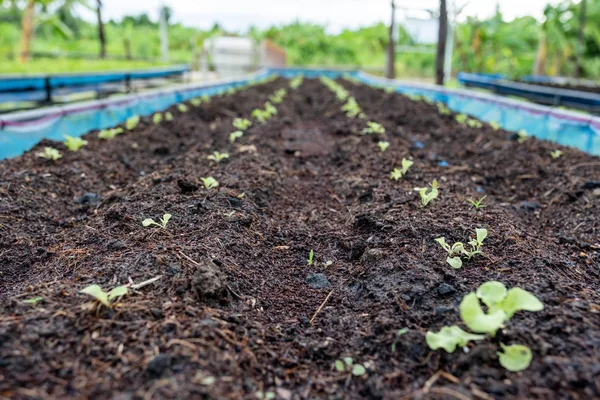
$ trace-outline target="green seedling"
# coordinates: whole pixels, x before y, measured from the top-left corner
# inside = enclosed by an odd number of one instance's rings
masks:
[[[107,293],[103,291],[99,285],[93,284],[81,290],[80,293],[84,293],[93,297],[102,304],[108,308],[111,308],[112,301],[127,294],[128,290],[126,286],[119,286],[114,288]]]
[[[437,180],[435,180],[430,184],[431,188],[431,189],[426,188],[428,187],[422,188],[415,188],[415,189],[419,194],[421,198],[421,202],[424,207],[428,205],[431,201],[437,198],[439,194],[438,189],[438,184]]]
[[[551,152],[550,153],[552,159],[556,160],[560,158],[563,154],[564,153],[560,150],[558,149]]]
[[[289,85],[291,89],[297,89],[302,85],[303,81],[303,77],[304,76],[300,75],[291,80],[290,81]]]
[[[384,92],[390,94],[397,92],[395,91],[397,90],[393,87],[387,87],[383,88]]]
[[[56,149],[51,147],[45,147],[43,152],[40,152],[36,154],[37,157],[42,158],[53,161],[59,160],[62,156],[60,152]]]
[[[382,152],[384,152],[389,148],[390,144],[389,142],[385,141],[379,141],[377,144],[381,151]]]
[[[213,154],[208,156],[207,159],[214,161],[218,163],[219,163],[225,159],[229,158],[229,154],[227,153],[221,153],[217,151],[216,150]]]
[[[405,158],[403,158],[401,163],[401,167],[400,169],[396,168],[391,172],[390,179],[394,180],[396,181],[405,176],[408,171],[410,168],[414,163],[414,162]]]
[[[170,122],[174,120],[173,114],[170,112],[165,112],[165,121]]]
[[[194,98],[190,100],[190,103],[195,107],[199,107],[201,103],[202,102],[200,98]]]
[[[396,339],[400,340],[401,336],[405,335],[404,334],[408,333],[409,329],[410,328],[402,328],[398,330],[397,330],[395,334]],[[392,353],[396,351],[397,343],[395,340],[392,344],[391,349]]]
[[[479,129],[483,127],[483,124],[479,121],[478,120],[469,118],[467,121],[467,124],[469,127]]]
[[[118,135],[124,132],[123,128],[119,127],[117,128],[107,129],[100,131],[97,135],[99,139],[107,140],[111,140],[115,138]]]
[[[364,135],[369,134],[385,134],[385,128],[381,125],[379,123],[373,122],[367,122],[367,128],[365,128],[360,132]]]
[[[324,263],[324,267],[326,268],[332,265],[333,263],[333,261],[332,260],[328,260]]]
[[[465,246],[462,242],[456,242],[451,246],[447,244],[444,237],[436,238],[435,241],[449,254],[446,260],[449,265],[456,269],[460,269],[462,266],[462,261],[461,256],[465,256],[469,260],[476,255],[482,254],[481,247],[482,249],[483,243],[488,234],[487,229],[481,228],[476,228],[476,238],[468,242],[471,250],[467,250]]]
[[[521,131],[517,132],[517,142],[522,144],[523,143],[528,140],[529,136],[527,132],[524,130],[519,130]]]
[[[163,117],[162,113],[155,113],[153,116],[152,120],[155,125],[158,125],[161,121],[162,123]]]
[[[235,211],[230,211],[232,212],[226,213],[223,215],[228,218],[234,217],[233,216],[235,213]]]
[[[201,101],[206,103],[210,103],[211,101],[210,97],[206,95],[204,95],[200,97]]]
[[[180,104],[178,104],[177,107],[179,111],[179,112],[184,113],[188,111],[189,109],[187,105],[182,103]]]
[[[240,130],[239,130],[229,134],[229,139],[230,143],[234,143],[237,139],[241,138],[244,134],[244,132]]]
[[[514,372],[522,371],[528,368],[533,358],[531,350],[527,347],[523,345],[512,345],[508,346],[501,343],[500,345],[502,348],[503,352],[497,352],[500,364],[509,371]]]
[[[362,111],[358,104],[354,98],[355,97],[349,97],[346,103],[342,106],[341,110],[344,111],[349,118],[354,118],[362,114]]]
[[[36,305],[43,300],[43,297],[39,296],[38,297],[34,297],[30,299],[23,300],[23,303],[26,304],[32,305]]]
[[[139,115],[135,115],[126,120],[125,125],[126,129],[128,130],[132,130],[136,128],[140,121],[140,117]]]
[[[264,105],[265,109],[263,110],[271,117],[278,114],[277,109],[277,108],[273,106],[274,105],[269,102],[266,102]]]
[[[252,118],[257,119],[255,120],[261,124],[264,124],[271,118],[271,114],[261,109],[254,109],[251,114]]]
[[[397,168],[395,168],[391,171],[390,178],[390,179],[396,181],[402,178],[403,175],[401,170]]]
[[[162,228],[162,229],[166,229],[168,223],[172,216],[171,214],[164,214],[159,223],[150,218],[146,219],[141,222],[144,227],[148,227],[152,225],[155,225]]]
[[[352,357],[345,357],[342,359],[336,360],[334,364],[335,370],[341,373],[350,372],[354,376],[358,377],[363,376],[366,372],[366,368],[361,364],[354,364]]]
[[[219,185],[218,181],[212,177],[207,177],[205,178],[201,178],[204,184],[206,189],[210,189],[217,188]]]
[[[497,131],[501,129],[503,127],[499,123],[495,121],[490,121],[492,122],[489,122],[490,127],[495,131]]]
[[[454,352],[457,347],[464,348],[470,341],[481,340],[485,339],[485,335],[478,335],[469,333],[456,326],[443,327],[437,334],[429,330],[426,334],[426,343],[430,349],[435,350],[441,348],[450,353]]]
[[[65,135],[65,139],[64,144],[70,151],[77,151],[82,147],[88,144],[88,141],[80,138],[67,135]]]
[[[236,89],[234,88],[229,88],[226,90],[226,94],[228,95],[232,95],[236,93]]]
[[[237,129],[239,131],[245,131],[252,126],[252,122],[250,120],[246,119],[239,118],[235,118],[232,123],[233,127]]]
[[[469,117],[465,114],[462,113],[457,115],[456,116],[455,118],[457,122],[461,124],[465,124],[467,122],[468,118]]]
[[[469,203],[473,205],[473,207],[477,210],[487,207],[488,206],[484,204],[483,201],[487,196],[483,196],[483,197],[477,200],[475,200],[471,198],[467,200]]]
[[[443,103],[439,102],[437,103],[438,111],[439,113],[443,115],[449,115],[451,114],[451,110]]]
[[[311,249],[309,253],[308,259],[307,260],[307,264],[308,266],[312,266],[314,262],[314,251]]]
[[[502,282],[491,281],[483,284],[479,287],[476,293],[471,292],[462,299],[460,306],[460,315],[462,320],[471,331],[478,333],[486,333],[494,337],[498,329],[502,327],[504,323],[509,321],[516,312],[521,311],[541,311],[544,307],[542,303],[532,294],[520,288],[513,288],[508,291]],[[480,299],[487,307],[487,313],[484,312],[480,303]]]

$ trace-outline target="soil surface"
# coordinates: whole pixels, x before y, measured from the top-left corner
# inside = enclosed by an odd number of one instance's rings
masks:
[[[233,399],[397,399],[424,398],[447,399],[599,399],[600,393],[600,158],[533,138],[520,144],[508,132],[460,125],[452,115],[439,115],[436,106],[342,80],[369,118],[385,126],[389,149],[382,153],[376,144],[381,137],[357,135],[366,121],[346,117],[334,95],[318,81],[305,79],[299,89],[290,90],[286,80],[278,79],[230,96],[219,96],[182,114],[173,106],[174,121],[155,125],[145,117],[137,128],[110,141],[98,140],[94,131],[86,136],[90,144],[74,153],[55,143],[65,156],[53,163],[34,156],[45,143],[21,157],[0,162],[0,399],[179,399],[188,398]],[[518,312],[494,338],[469,344],[467,352],[430,351],[425,343],[425,332],[460,323],[457,307],[464,296],[491,279],[533,292],[545,305],[543,312]],[[445,263],[446,254],[433,240],[444,235],[448,241],[468,241],[478,227],[489,229],[483,252],[456,271]],[[247,117],[281,86],[289,89],[277,115],[264,125],[254,124],[237,143],[229,144],[232,118]],[[498,364],[499,343],[528,345],[535,355],[528,370],[518,373],[508,372]],[[97,283],[107,290],[119,285],[136,285],[157,277],[156,281],[131,290],[108,310],[78,290]],[[435,179],[439,180],[440,196],[424,209],[414,188],[426,186]],[[366,367],[367,373],[358,377],[334,369],[334,361],[347,356]],[[405,177],[396,182],[388,177],[404,156],[415,162]],[[174,215],[165,229],[142,226],[141,220],[161,217],[165,212]],[[215,150],[230,154],[220,165],[205,158]],[[200,178],[212,176],[221,184],[218,189],[205,189]],[[485,196],[486,207],[476,211],[466,200]],[[549,153],[558,148],[565,153],[555,161]],[[35,305],[23,301],[38,296],[44,298]],[[306,265],[310,250],[314,251],[314,265]]]

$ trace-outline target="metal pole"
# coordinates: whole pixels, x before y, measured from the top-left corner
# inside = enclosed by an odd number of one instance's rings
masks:
[[[394,0],[391,0],[391,21],[389,31],[388,49],[387,56],[387,60],[386,77],[389,79],[395,79],[395,42],[394,38],[395,22],[395,4]]]
[[[160,8],[160,13],[159,23],[160,33],[161,55],[163,61],[167,62],[169,58],[168,39],[167,29],[166,10],[163,4]]]

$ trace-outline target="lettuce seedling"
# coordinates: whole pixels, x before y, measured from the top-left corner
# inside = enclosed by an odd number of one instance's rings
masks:
[[[551,152],[550,153],[552,159],[556,160],[562,156],[563,154],[564,153],[560,150],[558,149]]]
[[[451,246],[447,244],[444,237],[436,238],[435,241],[449,254],[446,260],[449,265],[456,269],[460,269],[462,265],[461,255],[467,257],[468,261],[474,256],[482,253],[481,248],[488,233],[486,229],[482,228],[476,228],[476,238],[468,242],[470,249],[468,251],[462,242],[456,242]]]
[[[503,352],[497,352],[500,364],[509,371],[514,372],[522,371],[528,368],[533,358],[531,350],[527,346],[521,345],[512,345],[508,346],[501,343],[500,345],[502,348]]]
[[[353,376],[357,377],[362,376],[366,373],[366,368],[361,364],[354,364],[352,357],[344,357],[343,359],[335,361],[334,366],[336,370],[341,373],[347,372],[351,372]]]
[[[371,134],[385,134],[385,128],[381,125],[379,123],[373,122],[369,121],[371,122],[367,122],[367,128],[364,128],[361,132],[362,135]]]
[[[470,330],[477,333],[487,333],[494,337],[498,329],[514,315],[518,311],[539,311],[544,308],[543,304],[532,294],[520,288],[513,288],[507,291],[506,287],[501,282],[491,281],[483,284],[479,287],[476,293],[471,292],[462,299],[460,306],[460,314],[463,321]],[[487,313],[484,312],[480,303],[480,299],[487,307]]]
[[[92,296],[102,304],[110,309],[112,301],[127,294],[128,290],[126,286],[119,286],[114,288],[107,293],[103,291],[99,285],[94,284],[88,286],[79,292]]]
[[[207,177],[205,178],[201,178],[204,184],[206,189],[210,189],[217,188],[219,185],[218,181],[212,177]]]
[[[501,129],[503,127],[499,123],[495,121],[490,121],[492,122],[489,122],[490,127],[495,131],[497,131]]]
[[[61,158],[62,158],[62,154],[56,149],[51,147],[45,147],[43,152],[40,152],[36,154],[37,157],[46,159],[48,160],[55,161]]]
[[[300,75],[290,80],[290,81],[289,85],[291,89],[297,89],[302,85],[303,81],[303,77],[304,76]]]
[[[362,113],[362,111],[355,99],[354,97],[349,97],[346,103],[342,106],[341,110],[344,111],[349,118],[354,118],[358,116]]]
[[[233,127],[240,131],[245,131],[252,126],[252,122],[250,120],[241,118],[235,118],[232,123]]]
[[[449,115],[451,114],[451,110],[443,103],[439,102],[437,103],[438,111],[439,113],[443,115]]]
[[[180,104],[178,104],[177,107],[179,111],[179,112],[184,113],[188,111],[189,110],[188,106],[182,103]]]
[[[170,122],[174,120],[173,114],[170,112],[165,112],[165,121]]]
[[[456,116],[455,118],[458,123],[461,124],[461,125],[466,123],[468,119],[468,116],[465,114],[462,113],[457,115]]]
[[[204,95],[199,98],[203,101],[202,102],[210,103],[211,101],[210,97],[208,95]]]
[[[201,99],[199,98],[194,98],[190,100],[190,103],[195,107],[199,107],[201,103]]]
[[[252,118],[256,119],[260,124],[264,124],[271,118],[271,114],[261,109],[254,109],[251,114]]]
[[[467,124],[469,127],[478,129],[483,127],[483,124],[479,121],[475,119],[470,118],[467,120]]]
[[[128,130],[132,130],[136,128],[140,121],[140,117],[139,115],[135,115],[126,120],[125,125],[126,129]]]
[[[483,197],[477,200],[475,200],[471,198],[467,200],[467,201],[473,205],[476,210],[487,207],[487,205],[483,204],[483,200],[488,196],[483,196]]]
[[[314,261],[314,251],[311,249],[309,253],[309,255],[307,261],[307,265],[312,266]]]
[[[165,230],[168,223],[172,216],[171,214],[164,214],[162,218],[160,219],[160,223],[155,222],[153,219],[149,218],[142,221],[142,225],[145,227],[150,227],[148,226],[155,225],[160,227]]]
[[[422,206],[426,206],[433,200],[437,198],[439,194],[438,189],[438,184],[437,180],[435,180],[430,184],[431,188],[430,191],[427,187],[423,188],[415,188],[415,189],[419,194],[421,198]]]
[[[386,141],[379,141],[377,144],[381,151],[381,152],[385,152],[390,145],[390,143]]]
[[[244,132],[240,130],[239,130],[229,134],[229,139],[230,143],[234,143],[237,139],[241,138],[244,134]]]
[[[225,159],[229,158],[229,154],[227,153],[221,153],[217,151],[216,151],[211,155],[207,156],[207,159],[214,161],[218,163],[219,163]]]
[[[263,110],[271,117],[278,114],[276,107],[272,106],[274,105],[269,102],[266,102],[264,105],[265,109]]]
[[[401,170],[397,168],[395,168],[391,171],[390,178],[390,179],[396,181],[402,178],[403,175]]]
[[[24,302],[22,303],[32,305],[36,305],[43,300],[43,297],[39,296],[28,299],[22,301]]]
[[[65,139],[64,144],[70,151],[77,151],[82,147],[88,144],[88,141],[80,138],[67,135],[65,135]]]
[[[153,116],[152,120],[155,125],[158,125],[161,121],[162,123],[163,117],[162,113],[155,113]]]
[[[401,169],[396,168],[391,172],[390,179],[397,181],[398,180],[404,176],[405,176],[409,169],[414,163],[414,162],[405,158],[403,158],[401,164]]]
[[[395,91],[397,90],[393,87],[387,87],[383,88],[384,92],[390,94],[397,92]]]
[[[107,129],[100,131],[97,135],[99,139],[107,140],[111,140],[115,138],[118,135],[124,132],[123,128],[118,127],[118,128]]]
[[[429,330],[426,334],[426,342],[430,349],[435,350],[441,348],[445,350],[446,352],[451,353],[455,351],[456,347],[464,348],[470,341],[481,340],[485,339],[485,335],[478,335],[469,333],[456,326],[443,327],[437,334]]]
[[[517,142],[522,144],[523,143],[528,140],[529,136],[527,132],[524,130],[519,130],[521,131],[517,132]]]

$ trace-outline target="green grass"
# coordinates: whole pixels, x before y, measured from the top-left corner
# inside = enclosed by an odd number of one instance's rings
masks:
[[[21,63],[17,60],[0,60],[0,74],[30,74],[53,73],[91,72],[129,70],[134,69],[162,67],[166,65],[171,65],[171,63],[166,63],[142,61],[92,60],[84,60],[58,59],[51,58],[47,59],[37,59],[31,60],[24,64]]]

